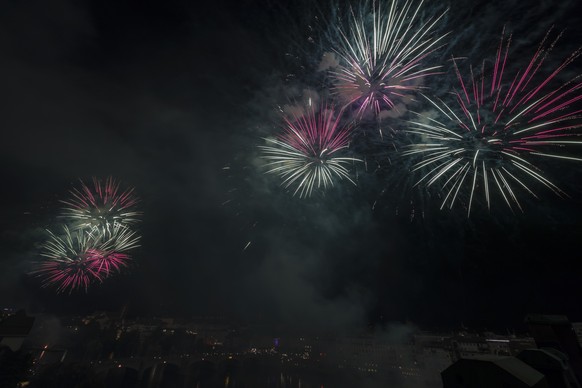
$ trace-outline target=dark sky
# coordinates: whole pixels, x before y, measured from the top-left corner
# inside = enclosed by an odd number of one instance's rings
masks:
[[[361,171],[357,188],[346,184],[308,199],[293,198],[262,172],[257,146],[276,130],[276,107],[311,90],[323,94],[321,76],[316,70],[323,52],[329,51],[323,20],[331,8],[327,2],[253,0],[196,2],[176,1],[4,1],[0,7],[1,188],[0,217],[0,304],[26,307],[31,312],[79,312],[97,309],[119,309],[126,305],[137,314],[150,313],[193,314],[227,314],[274,323],[288,322],[309,327],[349,327],[368,323],[409,322],[426,328],[467,326],[500,328],[519,327],[527,312],[562,313],[582,321],[581,286],[582,196],[582,164],[564,162],[548,167],[572,198],[565,199],[543,194],[541,201],[526,201],[525,213],[512,213],[501,205],[475,214],[468,220],[464,211],[438,211],[439,203],[426,198],[420,200],[389,178],[389,168],[377,173]],[[144,215],[139,228],[143,237],[132,270],[82,294],[56,295],[27,274],[48,229],[58,223],[59,200],[65,198],[72,185],[95,176],[113,176],[138,190]],[[449,44],[436,58],[446,64],[451,55],[476,57],[493,55],[504,24],[513,29],[516,53],[530,55],[551,25],[565,34],[552,54],[563,59],[582,43],[578,1],[509,1],[475,2],[454,0],[442,30],[451,32]],[[436,91],[447,87],[450,74],[430,85]],[[429,2],[428,10],[447,8],[448,2]],[[569,67],[568,72],[582,73],[580,60]],[[415,201],[415,216],[411,221],[409,201]]]

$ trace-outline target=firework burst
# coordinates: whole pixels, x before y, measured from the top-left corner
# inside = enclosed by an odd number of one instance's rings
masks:
[[[359,160],[351,157],[341,156],[348,147],[352,126],[341,126],[340,121],[341,113],[336,115],[332,107],[322,106],[318,113],[310,103],[303,115],[294,114],[290,117],[284,116],[284,122],[283,133],[276,139],[264,139],[272,145],[259,147],[270,173],[279,175],[285,188],[296,186],[293,195],[299,194],[300,198],[309,197],[315,189],[326,189],[334,185],[334,179],[345,179],[354,184],[349,174],[348,166]]]
[[[509,207],[516,206],[522,210],[518,196],[523,192],[537,198],[533,185],[541,185],[561,196],[565,193],[548,179],[535,162],[545,158],[582,161],[565,153],[568,147],[582,144],[576,129],[581,127],[579,116],[582,110],[572,109],[573,104],[582,99],[579,92],[582,86],[577,77],[556,87],[552,87],[559,73],[580,55],[579,51],[574,52],[549,74],[542,75],[540,69],[557,40],[548,44],[549,32],[543,40],[525,69],[520,70],[511,76],[506,75],[509,64],[508,57],[511,35],[506,41],[503,33],[491,69],[487,70],[484,61],[478,75],[471,66],[470,77],[464,78],[454,60],[454,67],[460,88],[452,93],[457,104],[450,104],[440,100],[428,100],[442,116],[442,121],[420,115],[421,120],[411,122],[407,132],[417,135],[415,143],[405,150],[404,155],[422,155],[423,159],[413,166],[413,171],[423,172],[418,184],[429,186],[436,184],[443,190],[444,199],[441,208],[445,206],[453,207],[460,193],[468,193],[468,217],[477,193],[484,195],[487,207],[491,206],[493,191],[498,192]]]
[[[59,293],[67,290],[71,293],[79,288],[87,291],[91,283],[101,282],[113,273],[120,271],[122,267],[126,267],[131,258],[127,251],[138,246],[139,237],[133,232],[118,226],[109,235],[105,236],[96,228],[92,231],[78,230],[71,232],[69,227],[63,226],[63,235],[59,236],[49,231],[49,238],[42,246],[43,261],[36,263],[36,268],[30,273],[42,279],[42,287],[54,286]]]
[[[93,186],[92,188],[81,181],[80,189],[76,188],[70,191],[71,196],[69,200],[60,201],[65,205],[61,216],[68,219],[72,222],[75,229],[88,229],[99,228],[102,233],[111,233],[114,228],[118,225],[126,226],[137,222],[140,213],[135,208],[138,201],[133,189],[128,189],[124,191],[120,190],[120,184],[110,177],[103,181],[93,177]]]
[[[445,14],[422,21],[420,16],[423,0],[414,5],[414,0],[404,1],[400,6],[396,0],[392,0],[386,11],[374,2],[371,11],[362,10],[357,14],[352,10],[347,32],[340,28],[340,42],[334,51],[340,57],[340,64],[331,74],[334,81],[333,92],[347,101],[346,106],[354,104],[360,117],[366,112],[372,110],[377,114],[384,110],[393,110],[396,106],[396,99],[406,99],[406,93],[415,92],[422,88],[420,79],[439,73],[440,66],[424,66],[424,60],[442,46],[442,42],[446,35],[435,36],[435,27]]]
[[[95,258],[101,254],[96,247],[96,239],[92,234],[79,230],[72,232],[65,226],[63,229],[64,234],[61,237],[49,231],[49,239],[43,244],[41,256],[45,257],[44,261],[37,263],[36,268],[31,273],[43,279],[42,282],[44,287],[51,286],[55,286],[59,293],[69,289],[70,292],[82,288],[86,290],[94,280],[102,281],[102,276],[95,267]]]

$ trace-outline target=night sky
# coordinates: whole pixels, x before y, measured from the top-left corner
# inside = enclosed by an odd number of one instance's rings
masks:
[[[383,162],[380,171],[358,169],[358,186],[343,182],[330,190],[302,200],[281,188],[276,177],[265,175],[257,147],[277,131],[279,106],[309,95],[324,95],[324,75],[317,71],[323,53],[331,51],[325,21],[334,7],[328,2],[257,0],[193,2],[195,1],[4,1],[0,7],[0,150],[0,305],[24,307],[31,313],[79,313],[127,308],[133,314],[224,315],[278,325],[288,323],[301,327],[341,329],[406,322],[426,329],[479,328],[520,328],[526,312],[566,314],[573,320],[582,320],[582,254],[582,163],[564,162],[549,164],[546,170],[571,197],[563,199],[542,191],[539,201],[524,199],[524,212],[512,212],[499,201],[489,212],[480,210],[467,219],[465,210],[439,211],[440,202],[412,192],[403,185],[406,175]],[[58,223],[59,203],[79,180],[94,177],[112,176],[135,188],[140,197],[142,242],[130,271],[91,288],[88,293],[56,294],[28,274],[49,228]],[[582,44],[581,8],[577,1],[467,1],[427,2],[427,11],[451,8],[441,28],[452,33],[433,61],[444,64],[447,74],[426,82],[437,93],[448,88],[453,75],[450,56],[470,56],[476,63],[494,54],[504,25],[513,30],[516,58],[529,58],[550,27],[565,33],[552,53],[554,66]],[[582,74],[581,59],[569,66],[565,75]],[[386,156],[374,145],[374,158],[385,162]]]

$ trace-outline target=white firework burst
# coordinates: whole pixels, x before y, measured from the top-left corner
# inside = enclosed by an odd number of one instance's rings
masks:
[[[445,193],[441,207],[452,208],[460,195],[468,197],[467,212],[469,217],[476,193],[482,193],[489,209],[494,191],[498,192],[508,207],[516,206],[521,210],[520,193],[526,193],[536,198],[535,185],[542,185],[559,196],[566,195],[556,184],[549,180],[536,162],[545,158],[578,161],[582,159],[567,153],[570,147],[582,144],[578,130],[582,126],[579,115],[582,111],[573,105],[582,99],[580,92],[582,85],[576,77],[567,82],[556,85],[557,75],[580,55],[579,51],[574,52],[549,74],[541,75],[541,68],[555,42],[547,45],[548,33],[525,69],[519,70],[512,76],[507,76],[508,56],[511,37],[504,43],[503,33],[491,71],[487,71],[484,62],[477,76],[470,67],[470,76],[465,79],[453,61],[460,89],[453,92],[454,104],[426,97],[442,117],[437,119],[419,115],[424,120],[412,121],[406,132],[416,135],[415,143],[403,152],[404,156],[421,155],[422,160],[414,164],[412,171],[421,172],[421,177],[416,184],[435,185]]]
[[[347,102],[346,106],[354,104],[360,117],[366,112],[372,110],[377,114],[384,110],[391,110],[395,108],[398,100],[407,99],[407,93],[416,92],[421,89],[422,78],[437,74],[442,66],[427,66],[424,62],[430,55],[443,46],[443,40],[448,34],[436,35],[436,27],[447,11],[435,17],[421,20],[423,1],[408,0],[404,1],[391,0],[386,10],[380,2],[373,2],[371,6],[365,6],[357,12],[352,9],[347,31],[339,27],[340,43],[333,49],[340,59],[340,64],[331,74],[334,81],[333,92]]]
[[[264,139],[272,145],[258,147],[262,150],[262,158],[266,160],[269,174],[277,174],[283,180],[282,184],[286,189],[295,186],[294,195],[299,194],[300,198],[310,197],[314,189],[326,189],[334,185],[334,179],[345,179],[354,184],[349,172],[349,166],[359,160],[348,156],[342,156],[349,145],[349,141],[352,127],[340,125],[340,114],[335,115],[334,109],[323,106],[318,113],[309,105],[304,115],[294,115],[290,118],[284,117],[283,133],[276,139]]]

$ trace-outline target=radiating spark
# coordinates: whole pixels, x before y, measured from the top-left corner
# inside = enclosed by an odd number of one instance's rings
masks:
[[[467,190],[469,199],[467,209],[469,217],[477,195],[483,193],[489,209],[493,196],[492,190],[499,192],[505,203],[510,207],[522,208],[519,198],[520,192],[526,192],[537,199],[532,182],[545,187],[560,196],[566,195],[533,163],[541,158],[582,161],[582,158],[563,154],[569,147],[582,144],[577,129],[582,127],[579,117],[582,110],[571,107],[582,98],[582,84],[577,77],[557,87],[551,87],[557,75],[580,55],[580,50],[567,57],[551,74],[541,75],[540,67],[557,40],[547,45],[549,31],[526,67],[510,77],[507,72],[511,35],[506,40],[503,32],[492,68],[487,73],[484,61],[479,74],[474,75],[474,69],[470,66],[470,77],[464,78],[453,59],[459,88],[452,93],[457,104],[447,103],[439,99],[426,99],[444,116],[438,120],[417,114],[422,120],[410,121],[411,127],[406,131],[417,136],[415,142],[403,154],[407,156],[421,155],[422,159],[413,166],[412,170],[421,172],[421,177],[416,184],[433,185],[438,183],[445,194],[441,208],[447,206],[452,208],[461,193]]]
[[[264,139],[273,145],[259,147],[262,152],[262,158],[266,161],[266,165],[269,169],[267,173],[276,174],[283,179],[282,185],[286,188],[296,186],[293,195],[299,194],[300,198],[309,197],[315,189],[326,189],[334,185],[334,179],[345,179],[354,184],[349,174],[348,166],[359,160],[351,157],[341,156],[348,147],[352,127],[340,125],[340,114],[335,115],[334,109],[323,106],[317,113],[313,106],[308,106],[304,115],[293,114],[291,118],[284,116],[284,122],[283,133],[276,139]]]
[[[131,257],[129,254],[120,252],[112,251],[97,251],[92,258],[92,266],[94,271],[96,271],[100,275],[102,280],[104,275],[105,277],[112,274],[121,272],[122,268],[127,267],[129,262],[131,261]]]
[[[127,252],[138,247],[139,245],[140,236],[134,231],[126,227],[120,225],[116,225],[107,232],[99,234],[99,229],[94,228],[93,233],[97,236],[96,238],[99,242],[99,254],[93,257],[95,267],[98,269],[99,273],[108,276],[113,273],[120,272],[122,267],[127,267],[131,257]]]
[[[119,183],[109,176],[104,182],[94,177],[92,188],[81,181],[80,189],[75,188],[70,191],[71,196],[69,200],[60,201],[65,205],[61,216],[73,222],[73,226],[77,229],[98,227],[103,232],[109,231],[117,225],[127,226],[137,222],[141,213],[136,210],[136,205],[138,201],[133,188],[122,191]]]
[[[107,251],[126,252],[139,246],[140,236],[134,231],[126,227],[119,225],[117,225],[108,232],[98,235],[97,239],[100,239],[100,249]],[[99,230],[94,227],[93,232],[97,235]]]
[[[406,98],[406,93],[420,91],[422,78],[440,73],[441,66],[425,66],[425,60],[443,45],[444,38],[449,34],[437,36],[435,32],[437,26],[447,11],[437,16],[421,21],[422,8],[424,1],[407,0],[403,2],[391,0],[387,10],[383,9],[380,3],[373,2],[370,10],[365,7],[357,13],[352,9],[347,32],[340,28],[340,44],[334,49],[340,60],[340,65],[331,73],[334,83],[333,92],[346,100],[348,105],[356,104],[359,116],[372,109],[377,115],[380,111],[395,109],[397,99]]]

